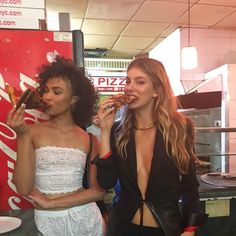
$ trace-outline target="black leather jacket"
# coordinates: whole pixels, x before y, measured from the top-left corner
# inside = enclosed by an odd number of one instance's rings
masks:
[[[191,219],[196,218],[199,204],[198,183],[195,173],[195,166],[193,161],[190,162],[188,175],[181,175],[171,158],[166,154],[162,133],[158,129],[156,137],[153,154],[152,164],[145,199],[143,199],[137,183],[137,176],[135,144],[134,135],[129,141],[126,148],[127,154],[127,158],[125,159],[119,156],[114,146],[114,128],[111,135],[111,141],[112,153],[108,158],[104,159],[98,158],[95,162],[98,168],[97,173],[98,180],[101,186],[106,189],[112,188],[119,177],[121,187],[120,200],[113,207],[111,213],[107,231],[107,236],[123,236],[133,217],[137,210],[142,208],[144,201],[149,208],[157,221],[164,231],[167,236],[175,236],[179,235],[185,225],[195,225],[197,223],[194,219],[190,224]]]

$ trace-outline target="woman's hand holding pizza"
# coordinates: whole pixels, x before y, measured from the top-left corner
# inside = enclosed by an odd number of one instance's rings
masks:
[[[25,104],[23,104],[18,108],[20,109],[15,110],[15,105],[13,108],[8,114],[7,117],[7,122],[6,122],[11,128],[15,130],[18,136],[24,135],[28,133],[29,131],[28,125],[25,122],[24,113],[25,115]]]

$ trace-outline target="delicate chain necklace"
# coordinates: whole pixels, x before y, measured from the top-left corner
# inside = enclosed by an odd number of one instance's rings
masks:
[[[151,125],[146,127],[140,128],[139,128],[135,126],[134,128],[137,130],[143,131],[146,130],[150,129],[156,126],[156,123],[152,123]]]

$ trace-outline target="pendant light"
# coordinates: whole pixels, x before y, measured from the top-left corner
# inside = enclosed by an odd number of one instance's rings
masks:
[[[198,58],[197,51],[196,47],[192,46],[191,47],[190,40],[190,0],[188,0],[188,46],[183,48],[182,48],[181,52],[181,56],[182,68],[184,70],[190,70],[196,68],[198,65]]]

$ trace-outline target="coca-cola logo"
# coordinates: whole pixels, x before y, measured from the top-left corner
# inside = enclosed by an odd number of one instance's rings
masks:
[[[7,203],[11,209],[17,209],[21,208],[22,201],[26,200],[18,194],[15,186],[13,182],[13,176],[14,168],[17,157],[16,148],[17,136],[14,130],[6,124],[6,118],[8,113],[12,107],[9,96],[6,91],[6,83],[10,84],[11,83],[5,80],[0,72],[0,101],[1,105],[0,126],[0,142],[1,156],[0,154],[1,162],[1,171],[4,172],[0,174],[2,175],[1,181],[2,181],[1,185],[8,185],[4,187],[7,191],[4,191],[1,195],[5,194],[4,199],[7,198]],[[43,112],[35,110],[26,110],[25,119],[27,123],[34,123],[39,122],[42,120],[46,120],[47,116]],[[29,87],[37,87],[36,81],[32,79],[21,73],[20,74],[18,84],[19,88],[23,91]]]

